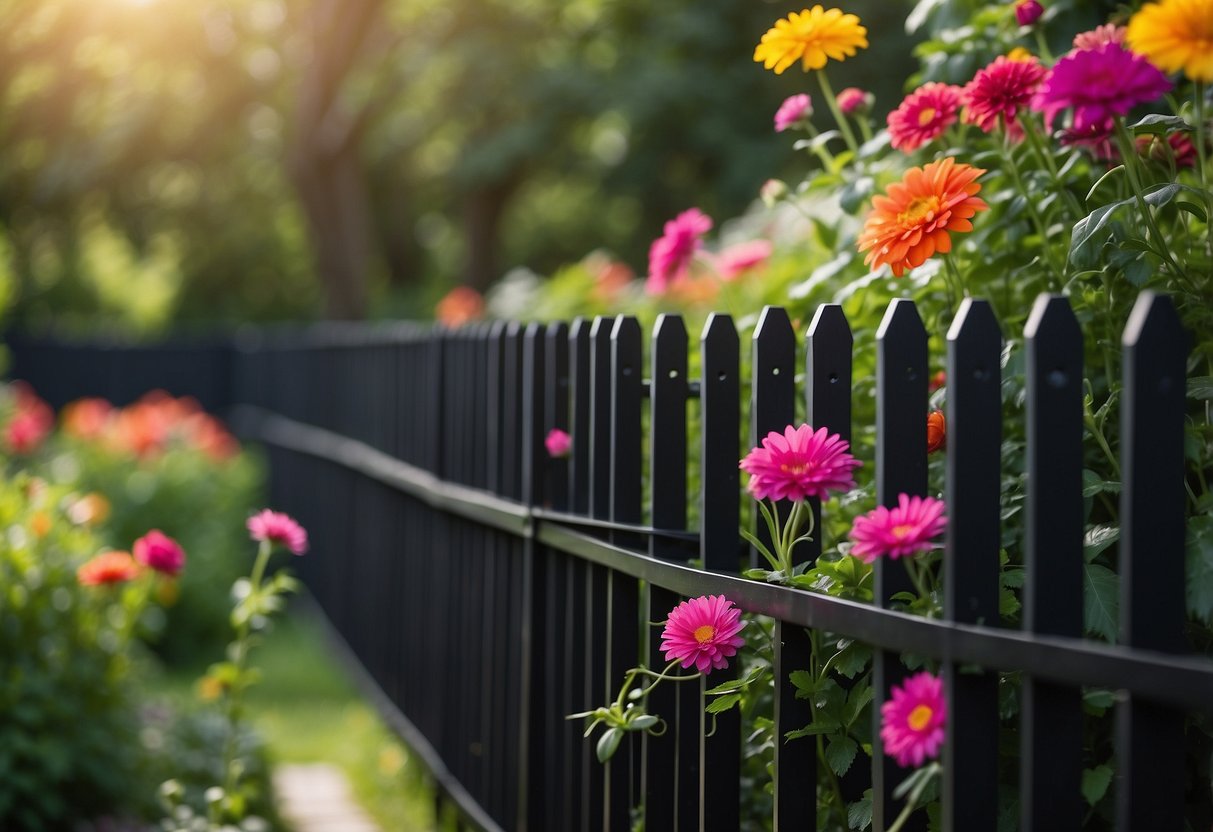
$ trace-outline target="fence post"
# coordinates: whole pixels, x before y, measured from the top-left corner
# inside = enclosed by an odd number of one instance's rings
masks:
[[[1037,299],[1025,328],[1027,407],[1024,627],[1028,632],[1080,638],[1082,625],[1083,513],[1082,482],[1083,452],[1082,444],[1083,338],[1073,311],[1063,296],[1041,294]],[[1024,832],[1069,832],[1082,826],[1082,715],[1080,690],[1025,676],[1021,692],[1020,827]]]
[[[701,340],[701,410],[702,416],[700,534],[701,553],[705,569],[735,574],[740,564],[739,537],[739,494],[740,382],[739,339],[731,316],[714,313],[707,319]],[[731,709],[717,716],[715,733],[711,737],[703,736],[700,774],[701,828],[707,832],[736,832],[740,823],[739,777],[741,748],[739,710]],[[713,683],[726,681],[736,674],[735,667],[719,672],[713,678]],[[700,710],[701,732],[705,718]]]
[[[988,301],[965,298],[948,332],[947,471],[948,524],[944,556],[944,615],[951,621],[995,627],[999,622],[999,594],[1001,415],[1000,328]],[[998,674],[987,672],[963,672],[949,661],[944,668],[948,721],[944,750],[943,803],[943,832],[994,832],[998,818]]]
[[[684,530],[687,517],[687,461],[688,335],[681,316],[662,313],[658,318],[651,335],[650,408],[650,500],[652,525],[659,530]],[[656,687],[648,698],[649,711],[663,718],[668,730],[660,738],[646,734],[643,739],[644,828],[674,830],[679,816],[694,816],[697,829],[698,769],[698,732],[677,730],[679,702],[686,702],[686,713],[693,713],[699,706],[698,686],[691,684],[667,684]],[[661,622],[679,602],[678,594],[649,583],[646,621]],[[649,555],[668,560],[682,560],[684,555],[671,539],[655,533],[649,539]],[[662,628],[650,625],[647,633],[648,667],[654,669],[663,664],[660,649]],[[695,790],[682,788],[693,771]]]
[[[927,398],[927,334],[913,301],[906,299],[893,299],[877,331],[876,502],[884,506],[896,506],[899,493],[922,496],[927,488],[926,434]],[[883,832],[897,815],[893,792],[905,775],[892,758],[884,756],[879,730],[881,707],[892,687],[907,676],[896,653],[875,649],[873,656],[873,832]],[[874,599],[879,606],[888,607],[894,594],[913,589],[903,565],[881,558],[874,563]],[[904,825],[905,832],[919,832],[927,827],[920,812]]]
[[[549,324],[546,330],[544,412],[542,435],[546,436],[549,431],[557,429],[570,432],[569,411],[569,363],[570,357],[568,325],[562,322]],[[567,511],[569,504],[569,458],[544,457],[544,503],[557,511]]]
[[[1123,335],[1123,388],[1121,408],[1121,534],[1120,539],[1121,641],[1129,647],[1172,653],[1185,652],[1184,544],[1185,540],[1184,431],[1186,337],[1170,297],[1146,291],[1138,297]],[[1131,697],[1117,707],[1117,829],[1131,832],[1184,827],[1184,713]]]

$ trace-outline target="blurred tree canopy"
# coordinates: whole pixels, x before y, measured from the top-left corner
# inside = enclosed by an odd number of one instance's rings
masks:
[[[0,305],[18,325],[154,330],[176,323],[422,312],[443,287],[460,281],[481,287],[518,264],[543,271],[604,246],[643,270],[648,243],[669,217],[695,204],[719,220],[743,210],[763,181],[794,164],[786,143],[773,134],[771,116],[785,95],[818,90],[796,71],[776,78],[751,60],[754,44],[773,21],[796,7],[736,0],[371,0],[0,0]],[[874,88],[885,110],[895,105],[912,67],[902,25],[907,6],[866,0],[846,5],[868,24],[874,49],[837,68],[833,83]]]

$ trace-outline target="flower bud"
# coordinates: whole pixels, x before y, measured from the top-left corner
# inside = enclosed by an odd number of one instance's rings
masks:
[[[1038,0],[1021,0],[1015,4],[1015,13],[1017,21],[1020,26],[1029,26],[1035,23],[1043,14],[1044,8]]]

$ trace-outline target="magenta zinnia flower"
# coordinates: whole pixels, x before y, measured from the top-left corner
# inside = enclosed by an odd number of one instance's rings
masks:
[[[1124,116],[1136,105],[1155,100],[1172,88],[1172,84],[1161,71],[1140,56],[1109,42],[1095,49],[1074,51],[1062,57],[1047,74],[1032,102],[1033,108],[1044,112],[1047,125],[1052,126],[1053,119],[1062,109],[1074,108],[1072,130],[1083,135],[1111,129],[1114,116]]]
[[[740,618],[740,610],[723,596],[702,596],[684,601],[671,611],[662,634],[660,649],[664,652],[666,661],[679,660],[684,669],[694,664],[699,672],[706,673],[713,669],[724,669],[727,665],[727,658],[734,656],[745,640],[737,634],[745,627]]]
[[[691,208],[664,224],[663,235],[652,243],[649,255],[649,274],[646,288],[650,294],[662,294],[669,288],[670,284],[684,279],[694,254],[702,246],[702,236],[712,229],[712,220],[696,208]]]
[[[897,109],[888,114],[887,123],[892,146],[907,153],[938,137],[952,124],[956,122],[961,100],[961,88],[938,82],[929,82],[908,95]]]
[[[808,94],[798,94],[786,98],[777,111],[774,117],[775,132],[783,132],[802,120],[809,118],[813,114],[811,99]]]
[[[266,509],[248,519],[247,525],[251,538],[256,541],[282,545],[296,555],[301,555],[308,550],[308,540],[306,531],[292,517]]]
[[[874,95],[856,87],[848,87],[840,91],[836,97],[836,102],[841,112],[846,115],[869,112],[874,103]]]
[[[893,757],[900,766],[920,766],[925,760],[937,757],[944,740],[947,711],[942,679],[925,671],[907,678],[901,686],[894,685],[891,690],[891,696],[881,707],[882,723],[880,731],[885,753]]]
[[[983,132],[989,133],[998,128],[1000,120],[1013,138],[1022,138],[1022,130],[1017,121],[1018,112],[1028,107],[1046,72],[1034,57],[1021,61],[1012,60],[1000,55],[994,62],[976,73],[973,79],[963,88],[963,99],[965,107],[964,120],[968,123],[976,124]]]
[[[850,553],[870,563],[882,556],[896,558],[929,550],[935,547],[931,540],[946,529],[945,503],[930,497],[911,497],[903,493],[898,495],[898,505],[892,508],[880,506],[855,519],[849,536],[854,543]]]
[[[815,432],[811,426],[804,424],[797,428],[788,426],[783,433],[773,431],[740,462],[740,468],[750,474],[748,489],[755,499],[791,500],[802,501],[811,497],[827,499],[831,490],[844,491],[854,487],[853,469],[862,464],[849,453],[849,443],[836,434],[829,434],[824,426]]]
[[[1044,9],[1038,0],[1020,0],[1016,4],[1014,10],[1017,21],[1020,26],[1030,26],[1042,16]]]
[[[571,438],[568,433],[558,428],[553,428],[548,434],[545,439],[545,446],[548,453],[552,458],[564,458],[569,455],[571,448]]]
[[[1106,44],[1122,45],[1125,39],[1127,28],[1111,24],[1104,24],[1092,30],[1074,35],[1073,45],[1076,49],[1085,50],[1092,50]]]
[[[186,558],[185,551],[178,542],[164,534],[160,530],[152,529],[133,543],[133,554],[136,561],[158,572],[172,576],[179,574],[184,566]]]

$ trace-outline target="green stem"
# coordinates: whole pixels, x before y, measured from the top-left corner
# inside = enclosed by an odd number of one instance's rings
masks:
[[[1198,173],[1207,206],[1206,241],[1210,254],[1213,254],[1213,192],[1211,192],[1208,176],[1205,143],[1205,132],[1206,128],[1204,107],[1205,89],[1204,82],[1194,81],[1195,129],[1196,146],[1198,157]]]
[[[824,736],[819,733],[816,737],[816,750],[819,762],[827,774],[833,796],[833,801],[838,810],[844,826],[846,826],[846,804],[838,781],[825,756],[824,741]],[[825,678],[825,674],[828,670],[829,662],[822,666],[820,660],[821,651],[817,629],[809,629],[811,656],[810,654],[810,671],[814,679],[819,681]],[[818,708],[811,708],[812,718],[811,724],[815,725],[819,722]]]
[[[1084,398],[1084,411],[1083,418],[1085,423],[1108,460],[1118,480],[1122,477],[1118,461],[1095,418],[1088,403]]]
[[[819,69],[816,73],[827,105],[835,119],[846,143],[851,151],[858,156],[858,145],[848,122],[839,109],[835,96],[824,69]]]
[[[1059,191],[1067,201],[1073,213],[1075,222],[1087,214],[1078,201],[1077,197],[1064,185],[1061,179],[1060,172],[1052,153],[1046,152],[1042,144],[1041,137],[1036,127],[1036,121],[1029,117],[1028,112],[1020,112],[1019,121],[1026,140],[1035,157],[1049,173]]]
[[[942,256],[944,264],[945,271],[948,272],[955,284],[957,294],[961,299],[968,297],[968,293],[963,276],[960,272],[958,267],[955,262],[951,253]],[[956,305],[953,303],[953,312],[956,312]]]
[[[858,125],[865,144],[873,139],[873,133],[870,124],[866,115],[855,120]]]
[[[1137,156],[1135,144],[1128,132],[1121,117],[1115,115],[1114,120],[1116,137],[1133,193],[1156,247],[1156,250],[1179,277],[1186,279],[1186,273],[1179,265],[1170,250],[1165,237],[1160,231],[1150,207],[1145,201],[1141,175],[1138,167],[1140,160]]]
[[[908,800],[902,811],[897,817],[892,825],[887,828],[886,832],[899,832],[902,828],[912,813],[917,807],[917,802],[914,800]]]
[[[1013,183],[1020,194],[1024,199],[1027,210],[1040,238],[1040,247],[1047,265],[1054,278],[1052,290],[1056,292],[1064,281],[1064,267],[1058,265],[1054,259],[1054,247],[1050,245],[1046,225],[1037,208],[1034,195],[1028,192],[1015,157],[1009,126],[1004,124],[1004,140],[1002,144],[1003,155],[1007,162]]]
[[[1034,32],[1037,48],[1040,56],[1045,64],[1050,65],[1054,63],[1054,59],[1040,26],[1034,26]]]
[[[809,150],[817,156],[821,162],[826,172],[831,172],[834,167],[834,156],[829,150],[825,143],[817,143],[813,141],[820,135],[819,131],[810,123],[806,123],[805,128],[809,136],[812,143]]]

